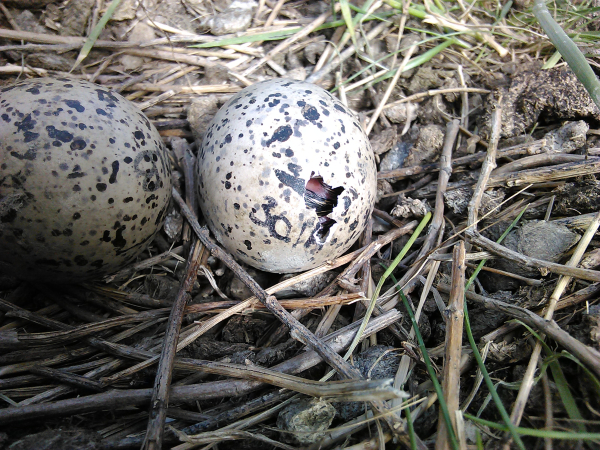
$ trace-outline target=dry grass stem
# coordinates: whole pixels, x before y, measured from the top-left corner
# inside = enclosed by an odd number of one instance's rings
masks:
[[[150,413],[144,447],[149,450],[161,450],[162,442],[166,417],[166,413],[169,402],[169,392],[171,385],[176,349],[185,307],[191,298],[189,294],[196,279],[204,247],[200,242],[196,242],[190,252],[185,277],[182,281],[170,314],[162,348],[162,352],[158,362],[158,366],[152,396]]]
[[[468,225],[467,232],[468,234],[476,231],[479,210],[482,198],[484,193],[487,188],[491,172],[496,168],[497,147],[500,134],[502,111],[501,107],[496,106],[492,112],[491,123],[491,137],[489,142],[486,156],[483,162],[479,178],[475,187],[473,195],[469,203],[468,212]],[[501,96],[498,102],[501,103]]]
[[[463,241],[459,241],[453,250],[452,279],[451,290],[447,308],[444,312],[444,316],[447,330],[445,343],[446,351],[442,376],[442,387],[449,414],[456,435],[458,431],[456,420],[456,414],[459,410],[460,378],[460,364],[462,356],[462,341],[464,314],[463,307],[465,284],[465,247]],[[436,450],[450,450],[450,444],[444,419],[440,410],[438,421],[438,438],[436,442]]]
[[[412,56],[417,47],[413,45],[409,48],[400,64],[397,68],[395,73],[374,113],[373,113],[367,126],[365,129],[365,133],[369,135],[390,97],[406,65]],[[407,18],[406,10],[404,10],[400,20],[398,35],[398,39],[396,43],[396,48],[398,48],[402,38]]]
[[[528,257],[520,253],[511,250],[486,238],[476,232],[469,237],[470,242],[484,248],[488,251],[500,257],[506,258],[524,266],[539,269],[542,274],[552,273],[595,282],[600,281],[600,272],[594,270],[582,269],[575,267],[551,262]]]
[[[457,139],[459,124],[459,120],[454,120],[447,124],[445,137],[439,164],[440,169],[436,194],[436,201],[431,224],[428,233],[418,254],[417,259],[421,264],[414,264],[399,281],[399,284],[404,290],[409,282],[414,281],[430,262],[430,251],[434,246],[437,241],[438,245],[442,240],[444,223],[444,196],[452,170],[452,150]]]
[[[307,77],[306,81],[318,84],[325,76],[331,72],[343,62],[355,54],[356,50],[354,46],[350,46],[337,55],[336,55],[319,70],[314,72],[309,76]],[[366,35],[365,39],[358,39],[359,46],[364,44],[365,41],[369,41],[374,39],[384,31],[389,26],[386,22],[382,22],[370,30]]]
[[[511,187],[522,186],[528,184],[544,183],[593,174],[600,172],[600,159],[596,158],[585,159],[582,161],[574,162],[535,169],[525,170],[518,172],[504,175],[492,176],[489,181],[489,186],[492,187],[505,185]]]
[[[378,179],[402,179],[411,176],[429,172],[433,172],[439,170],[439,163],[432,163],[426,165],[418,166],[414,166],[387,171],[380,171],[378,174]],[[528,154],[533,154],[540,153],[546,144],[546,139],[541,139],[531,143],[521,144],[497,150],[497,158],[504,157],[513,157]],[[487,152],[478,152],[472,155],[469,155],[454,159],[452,162],[453,167],[481,162],[485,159]]]
[[[262,58],[243,72],[242,76],[246,77],[254,72],[264,64],[271,60],[276,55],[282,52],[299,40],[307,36],[319,26],[323,24],[331,13],[324,13],[305,27],[299,32],[284,41],[271,50]],[[336,4],[335,10],[339,12],[339,4]]]
[[[466,297],[477,302],[485,306],[490,309],[500,311],[522,321],[528,325],[538,330],[545,335],[550,337],[570,352],[575,355],[583,362],[598,376],[600,376],[600,352],[593,348],[583,344],[578,340],[560,328],[556,322],[550,319],[545,319],[531,311],[497,300],[486,297],[478,296],[468,296]],[[515,404],[515,409],[517,408],[519,397]]]
[[[463,94],[472,93],[488,94],[492,91],[485,89],[478,88],[460,87],[455,88],[437,89],[430,90],[411,95],[396,101],[388,103],[384,106],[383,105],[383,110],[389,109],[404,103],[415,102],[424,98],[453,93],[459,93]],[[359,86],[365,83],[361,83]],[[350,90],[350,87],[347,89]]]
[[[556,306],[555,311],[563,310],[569,308],[593,298],[600,292],[600,283],[595,283],[585,288],[559,300]],[[520,326],[514,323],[506,323],[492,332],[485,335],[481,338],[481,342],[492,342],[499,339],[511,331]],[[474,301],[479,303],[483,303],[489,300],[493,300],[488,297],[482,296],[468,290],[465,294],[468,300]],[[450,285],[439,283],[435,286],[439,290],[445,293],[450,293]],[[540,316],[545,312],[543,307],[532,312]]]
[[[521,281],[528,285],[533,286],[540,286],[544,283],[540,280],[524,277],[523,276],[506,271],[501,270],[484,266],[481,269],[481,270],[492,273],[494,273]],[[473,264],[466,263],[467,267],[475,269],[477,266]],[[492,258],[480,258],[483,259],[494,259]]]
[[[133,389],[123,391],[84,397],[25,407],[0,410],[0,422],[5,423],[33,419],[39,417],[43,417],[47,414],[60,415],[76,414],[85,412],[139,405],[149,403],[152,393],[152,389]],[[172,387],[171,402],[190,402],[201,399],[220,398],[242,395],[253,391],[262,385],[258,382],[239,380],[232,381],[226,380],[193,385]],[[307,351],[272,368],[279,371],[289,373],[299,373],[323,361],[315,351]],[[337,351],[341,351],[350,344],[361,322],[356,322],[329,335],[324,339]],[[388,326],[399,319],[399,312],[391,311],[387,314],[371,319],[363,335],[368,336]]]

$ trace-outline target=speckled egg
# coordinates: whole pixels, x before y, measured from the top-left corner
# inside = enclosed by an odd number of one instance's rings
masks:
[[[283,273],[307,270],[339,256],[355,242],[364,228],[372,212],[376,190],[376,168],[370,144],[355,115],[327,91],[313,84],[285,79],[276,79],[255,84],[242,90],[221,108],[206,132],[197,157],[197,197],[209,227],[221,244],[238,259],[261,270]]]
[[[132,103],[106,88],[87,82],[64,78],[42,78],[23,81],[0,90],[0,271],[22,278],[51,282],[75,282],[98,277],[115,271],[130,262],[146,248],[162,225],[171,196],[172,180],[167,151],[156,129]]]

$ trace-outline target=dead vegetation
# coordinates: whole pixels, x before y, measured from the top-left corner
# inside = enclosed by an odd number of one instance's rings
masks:
[[[170,150],[176,181],[173,204],[164,228],[147,252],[134,264],[95,284],[64,286],[37,285],[0,275],[0,448],[23,449],[212,448],[383,448],[397,444],[409,448],[593,448],[600,439],[600,333],[598,228],[599,224],[600,112],[568,67],[558,62],[525,1],[505,10],[493,3],[369,1],[363,2],[277,1],[123,0],[88,52],[80,52],[111,2],[100,0],[8,0],[0,4],[0,84],[5,86],[25,77],[70,76],[106,85],[136,103],[156,126]],[[212,240],[192,198],[194,152],[212,117],[231,95],[256,81],[276,77],[304,79],[329,89],[360,116],[378,159],[378,199],[371,223],[350,253],[308,272],[280,276],[241,266]],[[597,70],[599,62],[598,3],[559,4],[555,13]]]

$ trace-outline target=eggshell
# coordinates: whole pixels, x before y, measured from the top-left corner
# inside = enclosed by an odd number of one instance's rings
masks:
[[[258,83],[242,90],[219,110],[204,136],[197,159],[197,196],[208,225],[221,244],[238,259],[262,270],[284,273],[306,270],[343,254],[356,240],[366,225],[373,208],[376,191],[376,166],[369,141],[354,114],[328,92],[314,84],[284,79],[276,79]],[[307,206],[307,184],[312,179],[313,189],[333,192],[333,210],[320,220],[314,207]]]

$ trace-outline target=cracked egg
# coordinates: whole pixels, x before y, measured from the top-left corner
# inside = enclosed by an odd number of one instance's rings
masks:
[[[373,208],[376,191],[376,166],[369,141],[354,114],[327,91],[310,83],[284,79],[277,79],[257,83],[244,89],[228,101],[217,113],[206,132],[197,157],[197,196],[207,224],[220,243],[238,259],[261,270],[280,273],[304,271],[342,255],[357,239],[367,223]]]

